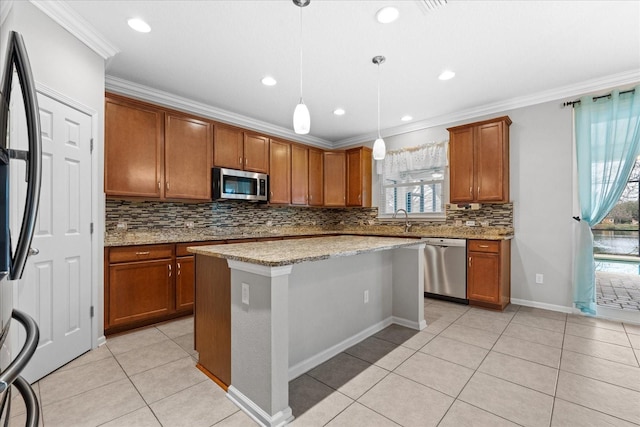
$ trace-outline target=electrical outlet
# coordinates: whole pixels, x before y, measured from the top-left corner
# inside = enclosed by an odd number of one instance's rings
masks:
[[[463,224],[462,220],[455,220],[455,221],[454,225],[459,227],[463,225]]]
[[[249,284],[243,283],[242,284],[242,303],[246,305],[249,305],[249,288],[250,290]]]
[[[483,227],[488,227],[489,225],[489,221],[480,221],[480,225]]]
[[[190,229],[194,228],[194,222],[192,221],[186,221],[185,223],[185,227]]]
[[[364,293],[364,302],[366,305],[369,301],[369,290],[365,290]]]
[[[125,222],[118,222],[117,225],[116,229],[120,231],[128,230],[127,229],[127,223]]]
[[[544,278],[543,274],[538,273],[535,278],[536,282],[536,284],[543,284],[544,282]]]
[[[476,226],[476,221],[472,220],[467,220],[465,223],[466,226]]]

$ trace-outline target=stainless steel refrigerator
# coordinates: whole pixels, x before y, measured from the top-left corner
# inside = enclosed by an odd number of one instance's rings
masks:
[[[37,426],[39,418],[39,406],[36,396],[28,382],[19,375],[35,352],[39,339],[39,331],[36,322],[28,315],[13,308],[13,292],[14,282],[22,277],[27,257],[36,252],[31,247],[40,197],[42,149],[39,116],[39,111],[35,86],[27,53],[22,36],[12,30],[9,34],[0,90],[0,301],[0,348],[5,360],[0,359],[0,422],[7,426],[11,415],[11,385],[15,387],[24,399],[26,408],[26,426]],[[13,235],[19,236],[15,242],[11,242],[10,217],[10,167],[14,161],[25,161],[27,186],[21,229]],[[12,149],[9,134],[9,111],[12,89],[17,93],[13,83],[19,83],[19,91],[22,96],[26,116],[28,143],[28,151]],[[21,349],[12,349],[8,330],[21,326],[26,329],[26,339]],[[18,80],[14,82],[15,75]]]

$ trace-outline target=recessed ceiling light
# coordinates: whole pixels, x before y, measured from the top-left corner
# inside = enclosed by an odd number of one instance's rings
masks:
[[[128,25],[133,29],[139,32],[146,33],[150,32],[151,28],[146,22],[141,19],[137,18],[132,18],[127,21]]]
[[[341,116],[345,114],[345,110],[341,108],[338,108],[333,111],[333,113],[334,115]]]
[[[376,18],[378,22],[383,24],[390,23],[396,20],[399,16],[399,10],[394,7],[389,6],[381,9],[376,13]]]
[[[445,70],[440,74],[438,78],[441,80],[447,80],[451,79],[455,76],[455,72],[454,72],[450,70]]]
[[[410,121],[414,118],[413,117],[409,115],[402,116],[401,121],[407,122],[405,121]]]
[[[277,82],[273,77],[269,76],[265,76],[261,81],[263,85],[268,86],[273,86],[277,84]]]

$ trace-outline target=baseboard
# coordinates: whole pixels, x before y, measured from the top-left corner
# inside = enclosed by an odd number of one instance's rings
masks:
[[[230,385],[227,391],[227,397],[237,406],[261,426],[276,427],[283,426],[289,423],[294,419],[291,408],[289,406],[284,410],[277,413],[272,416],[268,414],[237,389]]]
[[[332,358],[345,350],[394,323],[394,317],[390,317],[377,323],[354,335],[323,351],[309,358],[304,360],[289,368],[289,382],[299,376]],[[413,326],[409,326],[416,330]]]
[[[105,344],[106,344],[106,338],[104,334],[97,339],[97,347],[99,347]]]
[[[572,314],[570,313],[575,313],[575,309],[573,307],[569,307],[551,304],[543,303],[534,301],[512,298],[511,299],[511,303],[524,306],[543,309]]]
[[[403,318],[392,316],[392,320],[393,324],[395,324],[406,327],[411,329],[420,330],[421,330],[427,327],[426,319],[425,321],[424,318],[421,322],[417,322]]]

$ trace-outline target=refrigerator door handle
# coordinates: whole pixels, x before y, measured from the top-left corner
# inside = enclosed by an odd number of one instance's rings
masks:
[[[16,357],[5,370],[0,373],[0,392],[5,391],[16,380],[35,352],[39,341],[39,330],[35,320],[28,315],[18,310],[13,309],[12,317],[22,324],[26,331],[26,335],[25,344]]]
[[[10,155],[25,160],[27,165],[27,186],[25,206],[20,232],[11,264],[11,270],[9,274],[9,280],[19,280],[22,276],[35,229],[36,218],[39,205],[41,182],[41,163],[42,153],[41,132],[36,89],[28,57],[22,36],[12,31],[9,36],[5,76],[2,87],[2,91],[5,95],[7,105],[11,91],[12,75],[12,64],[14,64],[19,80],[26,114],[29,148],[28,153],[23,151],[11,150]],[[0,124],[6,123],[7,112],[3,111],[0,118]]]

